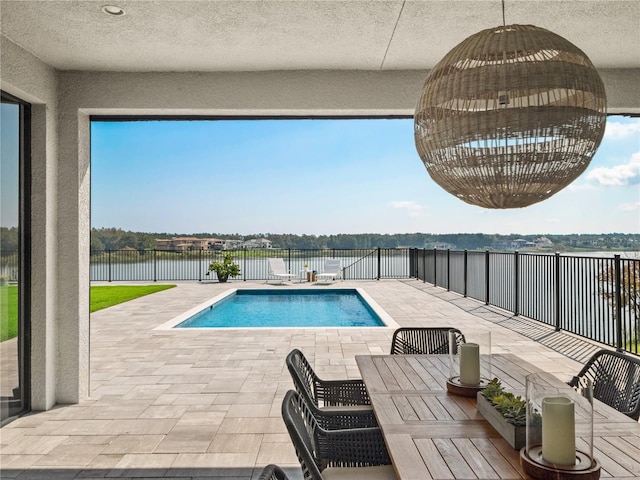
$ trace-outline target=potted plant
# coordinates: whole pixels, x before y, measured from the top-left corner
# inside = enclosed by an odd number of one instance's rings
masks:
[[[234,262],[232,254],[227,252],[223,254],[223,262],[212,262],[209,266],[209,271],[215,271],[218,278],[219,282],[223,283],[227,281],[229,277],[236,277],[241,275],[239,265]]]
[[[477,393],[477,406],[478,410],[495,429],[513,448],[519,449],[526,445],[526,421],[527,415],[526,400],[507,391],[503,388],[499,379],[494,378],[484,389]],[[534,413],[534,422],[541,419],[539,414]]]

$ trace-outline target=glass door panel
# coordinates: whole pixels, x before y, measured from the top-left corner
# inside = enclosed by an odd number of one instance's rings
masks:
[[[25,314],[23,310],[24,280],[22,273],[24,269],[24,244],[22,234],[24,182],[23,174],[25,149],[25,105],[3,93],[0,105],[0,414],[2,423],[25,410],[27,405],[25,393],[26,375],[25,341]]]

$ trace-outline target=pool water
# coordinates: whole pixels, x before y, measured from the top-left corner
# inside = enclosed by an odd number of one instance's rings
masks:
[[[202,310],[176,326],[176,328],[234,328],[257,327],[376,327],[386,325],[355,289],[343,289],[255,290],[239,290]]]

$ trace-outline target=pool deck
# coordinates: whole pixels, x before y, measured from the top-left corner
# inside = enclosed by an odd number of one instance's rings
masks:
[[[47,412],[31,412],[0,429],[0,477],[22,479],[85,479],[94,478],[200,480],[217,478],[256,479],[264,466],[272,462],[281,465],[292,479],[301,479],[300,469],[280,413],[281,402],[285,392],[293,387],[283,359],[295,347],[303,351],[322,378],[360,378],[354,355],[388,353],[393,327],[354,328],[200,329],[161,330],[155,328],[231,288],[305,288],[316,285],[287,282],[283,286],[254,282],[233,281],[225,284],[213,283],[177,282],[177,287],[91,314],[91,363],[90,396],[77,405],[58,406]],[[338,281],[328,286],[363,288],[400,326],[453,326],[465,332],[491,330],[494,353],[513,353],[567,381],[599,346],[551,328],[412,279],[371,281]]]

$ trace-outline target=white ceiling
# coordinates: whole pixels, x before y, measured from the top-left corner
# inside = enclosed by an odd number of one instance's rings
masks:
[[[0,0],[1,33],[56,69],[103,71],[189,71],[336,70],[428,70],[453,47],[465,38],[481,30],[502,24],[502,0],[432,0],[256,1],[74,0]],[[531,24],[548,29],[566,38],[584,51],[598,68],[640,68],[640,0],[505,0],[506,23]],[[117,17],[107,16],[100,8],[106,4],[122,6],[127,14]]]

